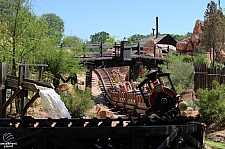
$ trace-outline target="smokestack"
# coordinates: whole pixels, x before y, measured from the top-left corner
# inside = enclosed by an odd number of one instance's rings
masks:
[[[158,36],[158,17],[156,17],[156,39]]]
[[[154,30],[156,29],[152,28],[153,34],[154,37]]]

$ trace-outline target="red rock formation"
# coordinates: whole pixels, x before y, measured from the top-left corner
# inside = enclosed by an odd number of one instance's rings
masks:
[[[143,51],[145,51],[149,53],[148,55],[150,56],[153,56],[154,50],[154,46],[156,43],[157,42],[153,39],[151,39],[146,42],[148,43],[145,43],[145,46],[148,46],[148,48],[143,48]],[[146,53],[143,54],[147,55]]]
[[[177,43],[176,46],[176,50],[180,52],[184,52],[182,53],[186,52],[187,46],[189,39],[184,39],[186,40],[183,40]]]
[[[193,51],[194,47],[198,47],[202,38],[203,34],[202,29],[201,29],[203,25],[203,22],[201,20],[197,20],[194,27],[192,36],[186,39],[181,41],[176,44],[176,50],[180,52],[185,53],[192,51]]]
[[[194,43],[192,42],[192,38],[189,38],[187,45],[186,51],[193,51],[194,47]]]
[[[192,42],[195,47],[198,46],[202,38],[203,33],[201,27],[202,29],[203,23],[201,20],[197,20],[195,24],[195,26],[193,30],[193,33],[191,38]]]

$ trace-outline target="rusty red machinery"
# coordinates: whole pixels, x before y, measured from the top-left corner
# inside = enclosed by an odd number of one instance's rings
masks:
[[[154,114],[156,114],[160,116],[165,116],[178,115],[180,114],[180,110],[179,105],[185,102],[181,99],[181,96],[176,93],[174,86],[170,78],[170,74],[168,73],[160,73],[159,74],[157,70],[152,70],[147,73],[146,78],[145,80],[138,85],[138,87],[140,90],[146,104],[148,108],[149,115]],[[147,89],[148,96],[145,96],[145,94],[143,90],[144,85]]]

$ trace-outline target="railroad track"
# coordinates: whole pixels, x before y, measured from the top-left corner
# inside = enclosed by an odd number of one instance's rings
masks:
[[[104,95],[108,95],[108,90],[109,88],[113,88],[115,86],[113,80],[110,75],[107,69],[105,68],[97,68],[99,69],[94,69],[94,71],[97,75],[100,81],[99,84],[101,90]]]

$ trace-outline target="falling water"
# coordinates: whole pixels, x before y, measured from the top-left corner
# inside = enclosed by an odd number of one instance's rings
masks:
[[[49,118],[55,119],[64,118],[69,118],[70,120],[71,116],[69,112],[65,105],[60,98],[60,96],[56,93],[54,89],[50,88],[48,88],[40,86],[36,86],[39,90],[39,94],[41,98],[41,104],[43,108],[43,109]]]

